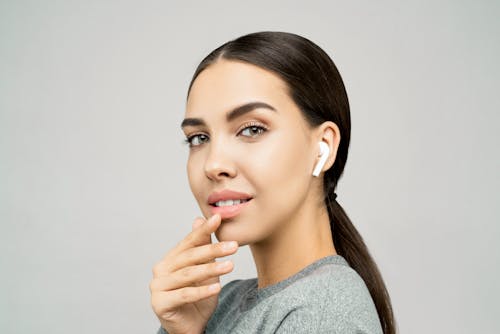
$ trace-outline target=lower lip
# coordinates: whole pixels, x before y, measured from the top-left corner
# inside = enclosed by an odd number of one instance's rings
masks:
[[[212,214],[219,214],[221,217],[221,219],[225,219],[232,218],[240,214],[240,212],[252,201],[250,200],[239,204],[228,206],[219,207],[211,206],[211,210]]]

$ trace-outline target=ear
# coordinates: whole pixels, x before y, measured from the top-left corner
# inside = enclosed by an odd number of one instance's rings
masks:
[[[330,121],[326,121],[317,128],[315,132],[315,139],[316,147],[318,147],[318,155],[319,153],[319,148],[317,144],[318,142],[323,141],[329,146],[330,150],[329,156],[326,161],[322,170],[324,172],[331,168],[335,162],[338,149],[340,142],[340,132],[339,128],[335,123]]]

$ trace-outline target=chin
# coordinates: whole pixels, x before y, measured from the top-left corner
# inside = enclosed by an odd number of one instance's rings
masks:
[[[218,229],[214,233],[216,237],[219,242],[224,241],[237,241],[240,247],[246,245],[250,242],[251,237],[249,233],[248,229],[244,228],[242,222],[238,222],[237,218],[231,218],[227,219],[224,219]]]

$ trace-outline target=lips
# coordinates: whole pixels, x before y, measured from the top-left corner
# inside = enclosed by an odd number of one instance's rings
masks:
[[[243,193],[230,190],[225,190],[218,192],[214,192],[209,196],[207,201],[208,203],[209,204],[213,206],[216,202],[220,201],[235,200],[248,200],[252,199],[252,196],[246,193]]]
[[[250,204],[253,197],[246,193],[237,192],[229,190],[224,190],[220,192],[214,192],[209,196],[207,201],[210,205],[212,214],[219,214],[221,217],[221,219],[226,219],[235,217],[240,214],[243,209]],[[246,200],[246,201],[238,204],[216,207],[215,203],[219,201],[227,201],[229,200]]]

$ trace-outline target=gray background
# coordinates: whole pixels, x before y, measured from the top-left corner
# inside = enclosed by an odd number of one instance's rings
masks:
[[[316,42],[334,59],[344,79],[352,106],[352,139],[347,167],[338,187],[339,200],[366,241],[385,279],[401,333],[498,333],[499,267],[499,156],[499,5],[493,1],[436,1],[294,2],[178,1],[0,1],[0,333],[154,333],[159,324],[150,306],[149,284],[152,266],[190,230],[192,220],[200,213],[188,186],[185,168],[187,151],[179,125],[184,113],[186,89],[197,64],[211,50],[230,39],[259,30],[278,30],[298,33]],[[256,276],[248,246],[233,257],[236,271],[222,278],[222,282]]]

